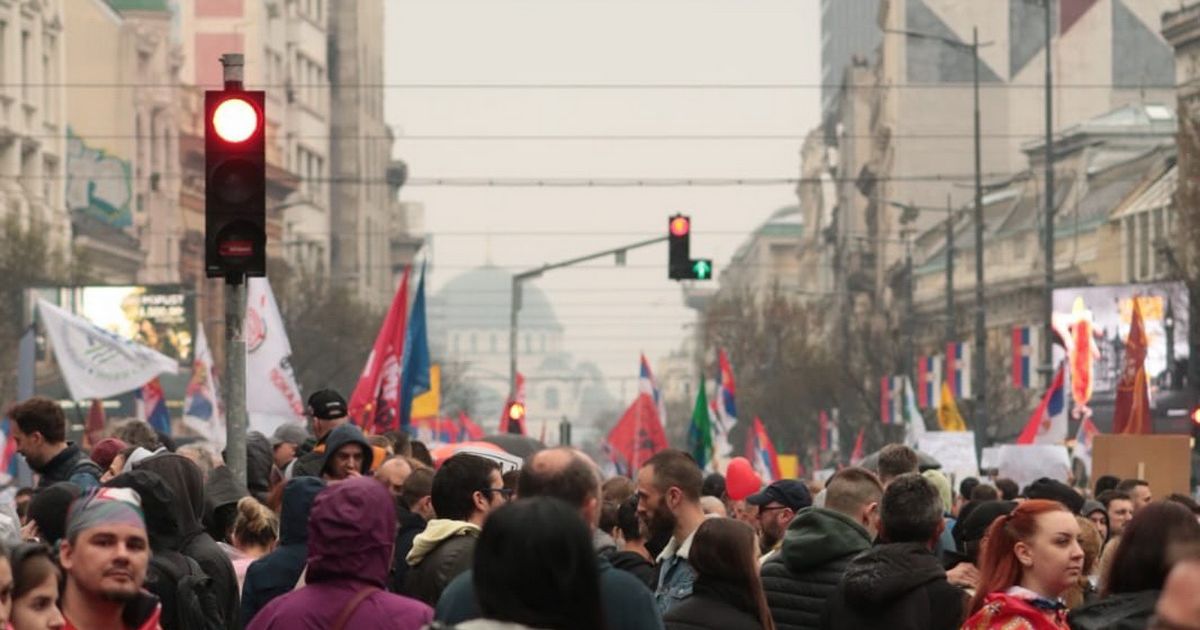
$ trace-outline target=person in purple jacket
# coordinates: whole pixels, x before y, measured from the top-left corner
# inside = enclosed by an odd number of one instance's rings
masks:
[[[360,477],[333,484],[318,494],[313,504],[308,526],[308,549],[305,587],[274,599],[253,618],[248,630],[376,628],[416,630],[431,622],[434,613],[430,607],[419,601],[385,591],[393,549],[396,517],[391,496],[387,489],[373,478]]]

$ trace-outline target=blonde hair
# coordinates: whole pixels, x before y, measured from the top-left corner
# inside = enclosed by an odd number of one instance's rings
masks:
[[[253,497],[244,497],[237,503],[237,514],[233,529],[233,536],[239,546],[252,546],[271,547],[278,539],[280,526],[278,516],[272,511]]]

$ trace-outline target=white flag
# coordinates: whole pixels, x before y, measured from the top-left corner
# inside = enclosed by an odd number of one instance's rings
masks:
[[[226,441],[226,426],[223,412],[219,404],[218,385],[214,372],[214,362],[206,337],[203,325],[198,323],[194,351],[194,358],[191,378],[186,391],[183,407],[183,420],[186,425],[203,436],[219,450],[224,448]]]
[[[904,385],[903,395],[904,401],[902,411],[906,425],[905,434],[905,444],[913,448],[917,448],[926,431],[925,422],[918,409],[911,381],[907,376],[903,377]]]
[[[164,373],[176,373],[178,369],[177,361],[148,347],[118,336],[97,326],[84,318],[71,313],[39,298],[37,307],[53,347],[54,355],[72,399],[77,400],[106,398],[138,389],[154,378]]]
[[[249,278],[247,284],[247,311],[243,330],[246,348],[246,405],[250,429],[270,436],[279,425],[287,422],[304,423],[304,405],[289,361],[291,349],[279,310],[267,278]]]

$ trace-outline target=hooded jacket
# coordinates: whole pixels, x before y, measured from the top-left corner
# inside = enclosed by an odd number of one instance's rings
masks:
[[[432,519],[427,525],[424,531],[414,539],[412,549],[406,558],[410,568],[405,580],[404,594],[435,606],[442,592],[452,580],[472,566],[474,551],[480,531],[479,527],[468,522],[444,519]]]
[[[307,476],[321,476],[321,471],[324,465],[329,441],[336,430],[342,426],[356,426],[348,423],[334,428],[320,440],[316,440],[311,443],[307,442],[301,448],[297,458],[292,467],[292,477]],[[381,463],[387,458],[387,453],[385,449],[378,447],[370,446],[371,456],[368,466],[371,471],[376,470]]]
[[[326,487],[321,479],[313,477],[298,477],[288,481],[284,488],[281,509],[279,544],[272,552],[251,563],[247,569],[242,593],[241,618],[243,624],[248,625],[258,612],[272,600],[293,590],[305,568],[307,558],[308,522],[311,509],[317,494]]]
[[[371,446],[359,428],[352,424],[346,424],[337,427],[328,434],[325,444],[326,448],[321,455],[320,467],[317,476],[324,476],[332,460],[333,455],[340,449],[348,444],[360,444],[363,448],[364,458],[359,472],[364,475],[368,475],[375,457]]]
[[[809,507],[799,511],[786,530],[780,552],[763,565],[761,572],[763,585],[775,625],[781,630],[803,629],[814,630],[820,627],[820,617],[826,603],[836,590],[851,560],[871,547],[871,539],[867,530],[846,515],[825,508]]]
[[[260,611],[249,626],[251,630],[272,629],[329,628],[350,602],[365,589],[373,589],[354,609],[345,622],[345,628],[396,628],[417,630],[432,621],[432,608],[417,601],[381,590],[386,584],[391,557],[396,519],[390,493],[374,479],[356,478],[334,484],[315,498],[308,524],[309,538],[307,584],[302,588],[277,598]]]
[[[220,466],[211,472],[205,485],[205,510],[203,516],[203,524],[211,537],[219,541],[225,541],[236,517],[236,506],[240,499],[249,495],[246,487],[233,478],[231,469],[227,466]]]
[[[274,462],[273,449],[268,438],[260,432],[254,431],[247,434],[247,458],[246,462],[247,472],[247,479],[246,484],[249,494],[265,505],[270,491],[270,477]]]
[[[176,499],[170,505],[170,510],[179,527],[181,541],[178,551],[195,560],[203,571],[213,582],[213,589],[225,626],[231,630],[238,630],[242,627],[238,613],[239,603],[238,581],[231,561],[204,529],[201,519],[204,511],[205,500],[202,473],[192,461],[183,456],[168,452],[144,459],[133,470],[145,470],[157,474],[173,492]]]
[[[823,613],[821,627],[826,630],[957,630],[963,621],[966,603],[965,593],[947,582],[944,570],[927,545],[919,543],[894,543],[874,547],[851,561],[839,586]]]
[[[1160,590],[1148,590],[1139,592],[1113,594],[1103,599],[1085,605],[1070,612],[1069,617],[1070,627],[1074,630],[1139,630],[1146,627],[1149,619],[1153,615]]]

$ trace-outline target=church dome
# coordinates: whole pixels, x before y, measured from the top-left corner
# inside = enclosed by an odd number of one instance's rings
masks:
[[[432,299],[437,315],[437,326],[443,330],[502,330],[507,332],[509,327],[512,274],[501,268],[489,265],[463,273],[449,281]],[[519,315],[519,327],[521,331],[561,332],[562,328],[552,306],[544,293],[529,281],[522,285],[522,305]]]

